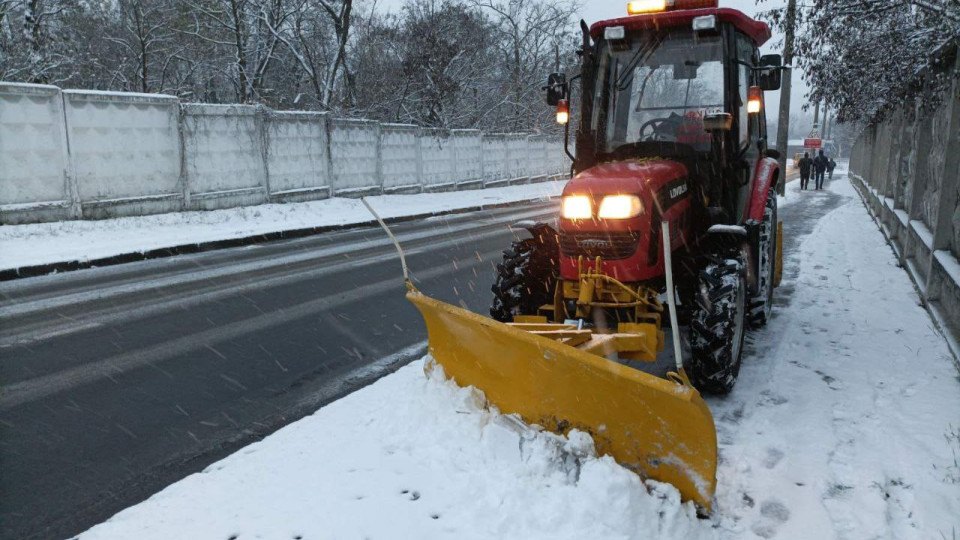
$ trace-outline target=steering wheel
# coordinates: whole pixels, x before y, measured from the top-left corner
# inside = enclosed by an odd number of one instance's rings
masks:
[[[671,117],[665,117],[661,118],[655,118],[647,121],[640,127],[639,134],[639,140],[642,141],[653,140],[658,141],[667,140],[661,132],[661,128],[666,124],[671,124],[675,123]],[[647,130],[651,131],[649,135],[646,135]],[[675,135],[677,131],[674,131],[673,135]]]

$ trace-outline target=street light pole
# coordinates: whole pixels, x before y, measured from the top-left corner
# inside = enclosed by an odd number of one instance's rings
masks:
[[[785,195],[785,182],[789,127],[791,87],[796,11],[796,0],[789,0],[787,8],[783,60],[784,66],[791,66],[791,69],[784,70],[782,77],[779,117],[778,121],[777,148],[780,152],[779,163],[783,180],[778,187],[779,195]]]

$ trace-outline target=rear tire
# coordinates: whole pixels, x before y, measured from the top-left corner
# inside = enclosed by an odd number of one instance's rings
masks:
[[[746,321],[746,301],[747,287],[744,272],[743,256],[738,252],[729,254],[724,258],[712,258],[701,272],[690,325],[691,354],[685,369],[692,383],[702,392],[714,394],[725,394],[730,392],[736,383],[740,368]]]
[[[776,269],[776,241],[778,216],[776,191],[770,189],[759,233],[758,266],[758,292],[751,305],[750,323],[753,328],[764,327],[771,317]]]
[[[492,318],[501,322],[512,322],[515,315],[536,315],[541,305],[553,303],[554,293],[558,275],[557,262],[559,247],[553,238],[543,237],[514,241],[509,249],[503,251],[503,262],[497,265],[496,279],[491,289],[494,295],[490,311]]]

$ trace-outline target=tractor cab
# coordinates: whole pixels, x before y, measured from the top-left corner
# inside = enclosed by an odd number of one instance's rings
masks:
[[[769,27],[735,10],[716,7],[716,0],[649,0],[629,3],[627,17],[599,22],[588,28],[583,24],[580,125],[576,133],[575,171],[581,173],[599,165],[629,161],[672,160],[683,164],[698,206],[708,210],[706,224],[741,225],[747,212],[754,173],[761,158],[776,153],[768,149],[762,92],[780,87],[780,55],[759,56],[758,47],[770,38]],[[553,74],[548,83],[548,102],[568,111],[568,87],[562,74]]]

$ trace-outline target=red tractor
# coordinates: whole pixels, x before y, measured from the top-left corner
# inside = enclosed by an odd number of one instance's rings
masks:
[[[548,103],[558,107],[558,121],[564,124],[569,117],[570,83],[579,78],[579,124],[575,136],[574,176],[564,188],[558,230],[547,223],[521,223],[533,236],[513,243],[498,266],[491,314],[497,321],[523,324],[560,323],[619,335],[640,323],[657,325],[657,353],[666,351],[665,331],[685,334],[683,370],[698,390],[713,393],[729,393],[738,377],[745,330],[764,325],[770,316],[773,290],[779,280],[781,230],[778,222],[776,188],[782,177],[775,150],[769,148],[762,91],[780,89],[781,57],[759,54],[758,48],[771,37],[768,26],[732,9],[718,8],[716,0],[645,0],[630,3],[627,17],[582,26],[581,73],[568,82],[564,74],[551,74],[546,87]],[[661,223],[668,222],[674,291],[667,291]],[[661,321],[667,295],[675,292],[677,329]],[[605,356],[623,363],[652,360],[621,349]]]

